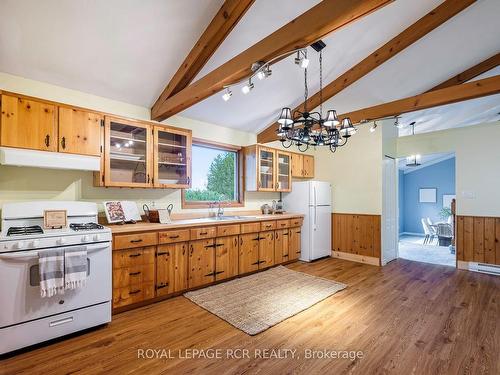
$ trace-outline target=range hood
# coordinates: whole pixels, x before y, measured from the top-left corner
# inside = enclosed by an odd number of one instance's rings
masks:
[[[90,171],[100,171],[100,157],[60,153],[56,152],[42,151],[3,147],[0,147],[0,165],[34,167],[54,169],[79,170]]]

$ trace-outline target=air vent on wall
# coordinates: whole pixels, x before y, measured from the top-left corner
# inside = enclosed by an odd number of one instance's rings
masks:
[[[500,276],[500,266],[496,265],[481,263],[469,262],[469,270],[473,271],[478,272],[495,275]]]

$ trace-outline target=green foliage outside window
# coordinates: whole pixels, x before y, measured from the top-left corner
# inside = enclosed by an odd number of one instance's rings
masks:
[[[185,197],[186,201],[233,201],[237,200],[235,185],[235,164],[236,153],[232,152],[229,152],[217,155],[211,163],[207,176],[207,185],[206,189],[189,189],[185,191]]]

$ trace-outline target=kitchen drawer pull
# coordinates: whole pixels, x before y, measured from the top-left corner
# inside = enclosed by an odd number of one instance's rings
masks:
[[[129,257],[132,258],[138,257],[142,255],[141,253],[136,253],[138,254],[130,254]]]
[[[132,295],[134,294],[137,294],[141,292],[141,289],[137,289],[139,290],[135,290],[128,293]]]
[[[287,236],[290,234],[287,232],[282,234],[283,236]]]
[[[156,289],[161,289],[167,287],[168,287],[169,283],[167,282],[168,283],[158,285],[157,284]]]
[[[206,235],[209,233],[207,232],[201,232],[198,234],[202,235]]]
[[[142,239],[139,239],[135,240],[130,240],[131,243],[139,243],[143,241]]]
[[[67,317],[69,318],[65,318],[50,322],[49,325],[51,327],[53,327],[68,323],[72,322],[74,320],[73,317]]]
[[[299,234],[302,232],[300,231],[298,231],[295,233]]]
[[[263,260],[261,261],[259,261],[258,264],[265,263],[267,262]]]
[[[138,272],[131,272],[130,271],[129,276],[136,276],[141,274],[141,271],[136,271]]]
[[[283,258],[285,258],[289,257],[289,254],[285,254],[284,253]]]
[[[250,265],[258,265],[259,263],[259,261],[255,262]]]
[[[301,253],[300,249],[299,251],[296,251],[297,254],[300,254]]]
[[[259,241],[260,239],[260,237],[257,237],[251,240],[255,241]]]
[[[214,271],[205,275],[206,277],[211,276],[215,276],[216,272]]]
[[[205,247],[206,249],[211,248],[215,248],[216,245],[214,244],[210,245],[206,245]]]
[[[170,239],[175,239],[181,237],[178,235],[172,235],[174,236],[169,236]]]
[[[223,271],[219,271],[214,273],[216,274],[214,275],[217,275],[225,272]]]
[[[215,244],[215,248],[216,247],[224,246],[224,244]]]
[[[157,256],[168,255],[169,255],[169,252],[159,252],[158,251]]]

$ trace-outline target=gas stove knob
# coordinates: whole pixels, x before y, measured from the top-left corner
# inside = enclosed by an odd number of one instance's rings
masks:
[[[84,235],[83,237],[82,235],[81,242],[85,242],[83,243],[89,242],[89,237],[88,235]]]
[[[13,244],[13,248],[16,249],[21,249],[25,247],[25,243],[22,241],[18,241],[18,242]]]
[[[34,248],[39,246],[40,242],[39,240],[33,240],[30,245],[30,246]]]
[[[60,238],[57,240],[57,244],[59,245],[63,245],[67,242],[66,241],[64,238]]]
[[[99,241],[100,239],[100,235],[98,234],[94,234],[93,237],[93,241]]]

